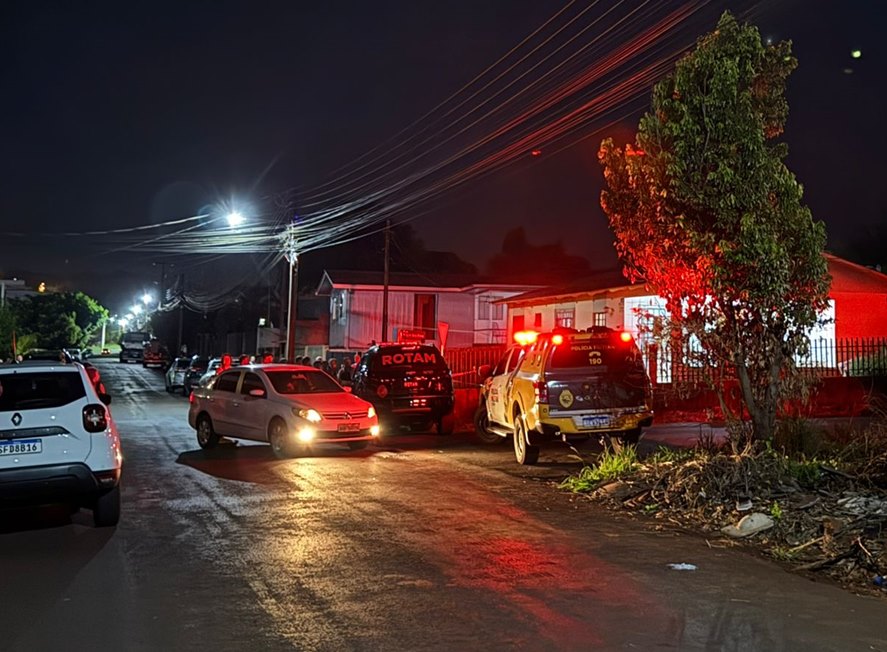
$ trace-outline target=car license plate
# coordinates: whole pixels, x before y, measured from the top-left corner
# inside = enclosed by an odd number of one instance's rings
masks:
[[[347,424],[340,424],[338,427],[338,432],[351,433],[360,431],[360,423],[349,423]]]
[[[610,426],[610,417],[605,415],[601,416],[582,416],[582,428],[605,428]]]
[[[42,440],[37,439],[31,440],[24,440],[0,442],[0,455],[13,455],[37,453],[42,453]]]

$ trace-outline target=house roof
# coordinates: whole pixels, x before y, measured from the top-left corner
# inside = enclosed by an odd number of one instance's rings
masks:
[[[605,270],[592,275],[572,280],[564,284],[538,289],[498,301],[513,307],[540,305],[555,302],[585,300],[608,291],[626,291],[643,289],[644,283],[630,283],[619,270]],[[825,256],[832,279],[830,290],[831,294],[846,292],[887,294],[887,275],[880,272],[851,262],[826,252]]]
[[[887,275],[879,271],[865,267],[830,254],[825,254],[832,279],[830,293],[870,293],[887,294]]]
[[[611,270],[603,270],[590,275],[576,278],[565,283],[534,290],[499,301],[498,303],[506,303],[510,306],[516,307],[522,305],[537,305],[545,303],[549,303],[553,300],[582,300],[609,290],[620,289],[639,288],[644,287],[642,283],[630,283],[619,269]]]
[[[534,288],[534,286],[496,283],[476,275],[464,274],[410,273],[393,272],[389,273],[389,288],[407,288],[461,291],[496,289],[507,292],[522,292]],[[381,289],[384,284],[384,272],[368,271],[326,270],[315,294],[322,295],[328,294],[334,288]]]

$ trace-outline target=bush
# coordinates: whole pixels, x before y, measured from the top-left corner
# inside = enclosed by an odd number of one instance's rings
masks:
[[[578,475],[569,477],[561,483],[560,487],[568,489],[575,493],[591,491],[604,482],[612,481],[628,475],[638,468],[638,461],[636,447],[628,446],[617,452],[613,452],[608,449],[603,452],[594,466],[584,466]]]

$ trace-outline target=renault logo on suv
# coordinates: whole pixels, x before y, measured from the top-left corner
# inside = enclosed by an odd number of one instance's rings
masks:
[[[22,421],[22,417],[20,413],[16,412],[17,413],[14,413],[11,419],[12,423],[16,427],[20,425]]]

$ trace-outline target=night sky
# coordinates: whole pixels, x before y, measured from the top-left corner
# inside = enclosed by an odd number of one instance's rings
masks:
[[[318,185],[334,170],[397,133],[505,53],[566,3],[535,0],[449,0],[445,2],[189,2],[3,2],[0,8],[0,78],[2,82],[0,232],[28,232],[30,237],[5,236],[0,249],[0,275],[25,274],[32,283],[47,277],[91,292],[108,305],[153,283],[158,255],[114,251],[114,244],[101,237],[46,238],[41,232],[80,231],[139,225],[194,215],[222,198],[241,197],[260,207],[265,198],[293,187]],[[753,19],[765,37],[793,40],[800,66],[789,82],[788,163],[803,184],[814,216],[827,222],[830,249],[845,250],[866,229],[887,220],[887,133],[880,124],[886,112],[884,14],[872,0],[760,2]],[[542,242],[564,241],[569,252],[589,257],[594,268],[615,264],[611,237],[598,203],[602,179],[595,152],[602,137],[629,138],[637,122],[637,114],[556,154],[528,155],[503,171],[479,179],[439,199],[415,225],[429,248],[455,251],[482,269],[509,228],[522,225]],[[699,36],[713,27],[714,19],[692,23]],[[715,4],[741,12],[754,6],[753,2]]]

